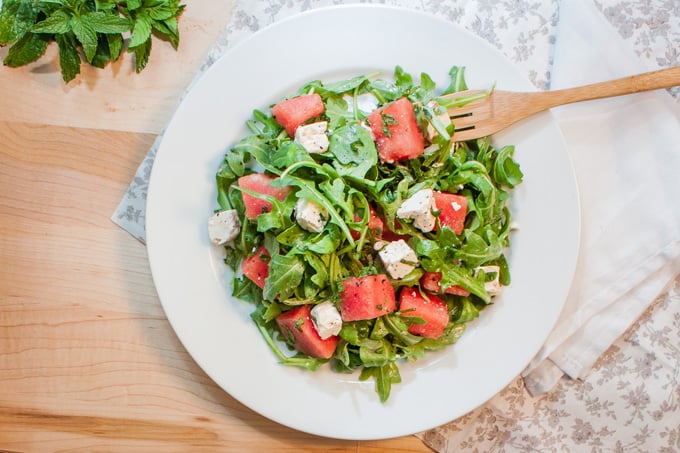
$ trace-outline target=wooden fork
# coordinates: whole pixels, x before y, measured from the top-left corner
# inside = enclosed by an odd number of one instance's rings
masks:
[[[577,102],[623,95],[680,85],[680,66],[678,66],[614,80],[561,90],[537,92],[516,92],[493,90],[486,96],[484,90],[468,90],[446,95],[442,98],[452,101],[478,94],[482,97],[461,106],[449,107],[448,113],[454,124],[455,130],[452,141],[464,141],[491,135],[527,117],[554,107]]]

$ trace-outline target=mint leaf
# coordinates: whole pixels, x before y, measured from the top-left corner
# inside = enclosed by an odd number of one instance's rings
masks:
[[[31,2],[19,0],[4,0],[0,12],[0,46],[3,46],[15,43],[32,27],[37,18],[38,10],[34,9]]]
[[[80,42],[88,62],[91,62],[94,57],[97,50],[98,42],[97,35],[94,29],[87,19],[86,20],[87,14],[81,17],[77,16],[73,16],[70,21],[72,30],[76,37]]]
[[[98,35],[98,45],[97,50],[94,57],[90,63],[94,66],[100,68],[104,68],[109,61],[111,61],[111,57],[108,42],[106,39],[106,35]]]
[[[122,33],[130,30],[132,25],[131,20],[113,14],[101,12],[94,12],[82,16],[82,20],[99,33],[110,34]]]
[[[45,19],[37,23],[30,28],[33,33],[39,33],[62,34],[71,30],[69,15],[62,10],[56,10],[54,13]]]
[[[39,34],[28,32],[23,35],[23,37],[10,48],[6,57],[4,60],[4,64],[11,67],[18,67],[32,62],[41,57],[47,48],[48,40]]]
[[[156,21],[163,21],[170,18],[175,16],[177,12],[177,6],[169,4],[162,4],[146,9],[147,13],[150,18]]]
[[[179,34],[177,28],[177,19],[173,17],[164,21],[153,21],[152,24],[153,29],[157,31],[163,38],[169,40],[174,49],[177,49],[179,45]]]
[[[107,34],[106,37],[108,43],[111,61],[117,61],[120,56],[123,44],[123,37],[119,34]]]
[[[80,73],[80,64],[81,62],[79,54],[75,44],[74,36],[70,33],[63,35],[57,35],[55,38],[59,48],[59,58],[62,77],[65,82],[71,81],[76,75]]]
[[[141,72],[144,68],[148,62],[151,50],[152,44],[152,40],[148,38],[146,42],[134,48],[133,50],[135,54],[136,62],[135,68],[137,73]]]
[[[127,7],[129,10],[133,10],[138,9],[142,6],[142,1],[140,0],[129,0],[125,3],[127,3]]]
[[[151,19],[147,15],[143,14],[139,14],[136,18],[132,31],[132,34],[128,46],[131,50],[145,43],[150,39],[152,28],[151,23]]]

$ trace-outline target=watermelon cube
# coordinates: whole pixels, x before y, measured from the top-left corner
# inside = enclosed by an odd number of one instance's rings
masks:
[[[451,193],[435,191],[434,196],[436,207],[439,212],[439,222],[442,227],[447,226],[458,235],[463,232],[467,211],[468,201],[465,196]]]
[[[368,240],[376,240],[381,238],[384,228],[384,224],[382,218],[378,216],[373,206],[368,205],[370,210],[369,215],[369,219],[367,223],[368,230],[366,236]],[[350,232],[353,239],[357,241],[360,237],[360,232],[357,230],[351,230]],[[359,222],[362,218],[357,214],[355,214],[355,221]]]
[[[263,289],[265,285],[265,280],[268,275],[270,256],[264,245],[261,245],[254,253],[254,254],[243,259],[241,266],[241,268],[243,275],[254,283],[259,287]]]
[[[421,286],[428,291],[436,293],[441,293],[442,291],[441,286],[442,272],[425,272],[420,281]],[[459,286],[455,285],[447,288],[444,292],[448,294],[463,296],[469,296],[470,292]]]
[[[310,119],[318,116],[324,113],[325,109],[322,99],[318,93],[308,95],[304,95],[284,100],[278,103],[271,108],[272,115],[279,124],[285,128],[289,136],[293,137],[298,126]]]
[[[374,136],[381,162],[389,163],[414,158],[424,153],[425,144],[424,139],[416,120],[413,105],[408,98],[404,97],[372,112],[367,119]]]
[[[272,187],[271,182],[277,178],[261,173],[253,173],[238,178],[238,186],[243,188],[260,194],[272,196],[279,200],[284,200],[290,191],[291,187]],[[256,218],[259,214],[270,212],[273,206],[269,202],[246,193],[242,191],[242,196],[245,208],[245,216],[252,219]]]
[[[340,296],[340,310],[343,321],[352,321],[372,319],[394,312],[396,309],[396,298],[394,290],[388,278],[385,274],[377,274],[360,277],[350,277],[342,282],[343,289]]]
[[[409,333],[428,338],[439,338],[443,333],[449,321],[448,309],[446,303],[439,298],[433,295],[428,295],[424,297],[417,288],[405,287],[400,291],[399,298],[399,309],[402,317],[417,317],[421,318],[426,322],[423,324],[411,324],[408,329]]]
[[[331,336],[326,339],[322,339],[319,335],[310,316],[311,310],[311,305],[301,305],[280,314],[275,319],[284,337],[294,345],[295,349],[304,354],[310,356],[324,359],[328,359],[333,356],[339,340],[339,336]]]

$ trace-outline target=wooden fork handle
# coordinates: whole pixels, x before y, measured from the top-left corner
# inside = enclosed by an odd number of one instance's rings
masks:
[[[577,102],[605,98],[670,87],[680,86],[680,66],[668,68],[604,82],[595,83],[579,87],[536,93],[533,100],[536,104],[540,104],[540,111],[557,106]]]

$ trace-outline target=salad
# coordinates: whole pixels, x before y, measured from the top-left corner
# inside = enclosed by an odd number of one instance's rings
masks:
[[[511,280],[505,255],[510,240],[511,220],[507,204],[511,189],[522,181],[522,172],[513,157],[514,146],[494,147],[489,138],[454,143],[456,121],[447,115],[447,108],[472,101],[480,96],[456,97],[455,93],[467,89],[463,68],[453,66],[448,84],[442,91],[425,72],[418,80],[397,66],[392,79],[384,79],[373,73],[327,84],[316,79],[304,85],[293,95],[276,103],[267,111],[255,110],[247,125],[250,132],[227,152],[216,174],[218,208],[208,222],[209,238],[226,251],[225,263],[234,271],[233,297],[255,304],[252,319],[280,363],[315,370],[326,362],[339,373],[360,370],[359,380],[373,379],[381,402],[388,400],[392,385],[400,382],[399,363],[420,359],[429,351],[440,350],[458,341],[465,329]]]

